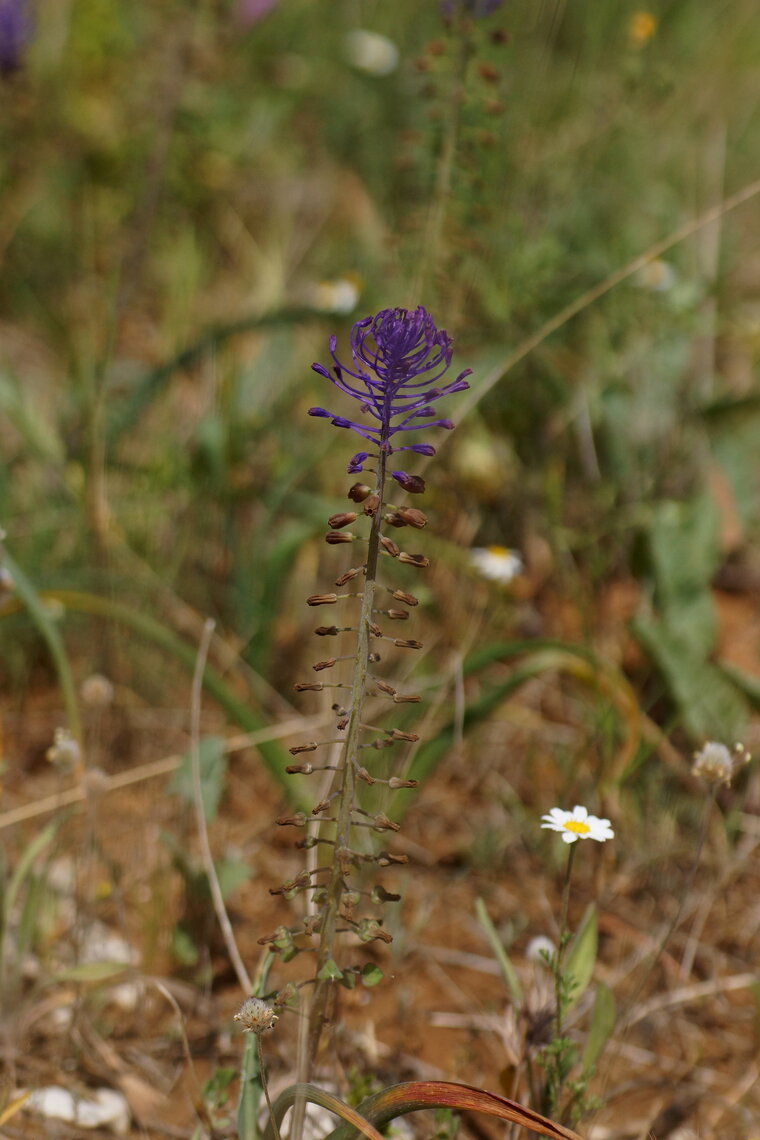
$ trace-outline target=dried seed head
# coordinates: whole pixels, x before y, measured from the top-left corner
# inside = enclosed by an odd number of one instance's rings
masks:
[[[307,752],[315,751],[318,746],[317,742],[311,742],[296,746],[290,747],[288,750],[292,756]]]
[[[401,515],[400,511],[395,511],[389,512],[384,516],[385,523],[391,526],[400,528],[408,525],[405,519]]]
[[[309,775],[313,773],[314,769],[313,765],[310,762],[302,765],[288,765],[285,769],[286,773],[291,774],[300,774]]]
[[[335,604],[338,600],[338,596],[334,593],[329,593],[325,594],[318,594],[312,595],[305,600],[308,606],[315,606],[327,604]]]
[[[388,554],[395,558],[400,556],[400,549],[397,544],[387,537],[385,536],[380,536],[380,543]]]
[[[336,626],[320,626],[315,629],[314,633],[319,636],[331,636],[339,634],[342,631]]]
[[[419,734],[406,732],[395,728],[389,731],[394,740],[413,742],[417,742],[420,738]]]
[[[396,647],[412,649],[422,649],[424,644],[419,641],[409,639],[405,640],[399,639],[394,639],[393,643]]]
[[[693,768],[694,774],[708,784],[729,786],[733,776],[739,766],[750,761],[751,757],[740,743],[735,745],[733,753],[723,744],[714,742],[707,742],[699,752],[695,753]]]
[[[390,609],[385,613],[391,620],[406,620],[410,617],[407,610]]]
[[[394,687],[387,683],[379,680],[376,680],[376,686],[379,691],[391,696],[396,697],[397,691]]]
[[[325,536],[325,542],[332,545],[353,542],[355,537],[351,532],[335,531],[330,531]]]
[[[80,691],[83,703],[92,708],[106,708],[112,703],[114,696],[114,686],[108,678],[101,674],[95,673],[85,679],[82,683]]]
[[[251,1032],[257,1035],[269,1030],[273,1029],[278,1017],[273,1008],[260,998],[251,997],[246,1000],[237,1013],[233,1016],[233,1020],[240,1022],[244,1032]]]
[[[380,497],[376,494],[372,494],[364,501],[364,514],[371,517],[374,517],[381,502]]]
[[[322,691],[324,687],[323,682],[301,682],[294,685],[294,690],[299,692],[306,691]]]
[[[391,790],[396,790],[404,788],[416,788],[418,785],[418,781],[414,780],[405,780],[395,777],[391,777],[388,782],[388,785]]]
[[[60,727],[55,730],[53,745],[46,751],[46,758],[51,764],[65,772],[69,772],[78,767],[82,762],[82,753],[80,745],[69,729]]]
[[[337,658],[332,658],[315,663],[312,667],[314,671],[322,671],[334,667],[337,662]]]

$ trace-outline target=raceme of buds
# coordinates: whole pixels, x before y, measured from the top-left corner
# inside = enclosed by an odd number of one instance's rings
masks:
[[[453,355],[452,340],[421,305],[415,310],[387,309],[357,321],[350,334],[350,363],[337,356],[337,337],[329,338],[331,365],[313,364],[313,370],[356,406],[347,414],[315,406],[308,413],[361,437],[365,448],[350,457],[346,470],[350,476],[363,472],[365,481],[352,482],[347,495],[358,510],[338,510],[328,518],[325,539],[329,546],[352,545],[351,568],[340,570],[335,580],[336,590],[353,581],[356,591],[315,593],[306,598],[307,606],[340,606],[338,621],[315,628],[319,637],[340,637],[341,654],[318,661],[311,667],[334,678],[333,682],[298,682],[295,687],[300,692],[338,688],[346,692],[332,707],[335,718],[329,753],[331,761],[318,770],[311,763],[288,765],[288,772],[301,777],[322,769],[335,773],[329,794],[311,809],[280,817],[277,825],[308,829],[298,848],[326,852],[329,860],[300,874],[272,892],[290,898],[301,892],[309,892],[311,913],[295,931],[282,928],[263,941],[288,960],[307,948],[316,950],[310,1053],[313,1058],[325,1023],[329,988],[338,981],[355,978],[356,967],[338,966],[336,959],[338,935],[352,930],[360,942],[393,940],[375,910],[381,904],[399,898],[377,885],[359,891],[352,881],[362,867],[390,867],[407,862],[406,856],[368,850],[364,841],[351,840],[356,828],[395,833],[400,825],[375,806],[371,812],[362,808],[357,791],[363,785],[383,784],[390,790],[415,787],[417,782],[393,776],[390,757],[406,744],[417,743],[419,734],[394,727],[374,727],[365,712],[366,701],[383,702],[383,706],[420,703],[420,695],[403,692],[374,670],[388,671],[377,650],[379,639],[392,646],[390,668],[399,651],[423,649],[421,640],[388,636],[384,620],[406,621],[419,600],[392,579],[401,564],[418,571],[430,566],[426,555],[406,552],[386,533],[391,528],[424,529],[429,521],[423,511],[399,499],[401,493],[418,496],[425,492],[425,479],[396,467],[391,457],[400,452],[429,457],[435,454],[433,443],[413,441],[420,432],[435,428],[450,430],[454,424],[436,411],[439,400],[466,389],[469,369],[445,380]],[[289,749],[293,756],[317,752],[320,741],[297,742]],[[377,595],[388,592],[397,606],[382,609]]]

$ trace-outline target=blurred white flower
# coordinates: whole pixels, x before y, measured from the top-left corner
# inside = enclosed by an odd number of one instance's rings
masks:
[[[369,74],[380,77],[388,75],[394,71],[399,61],[399,52],[392,40],[382,34],[363,29],[354,29],[346,34],[344,41],[346,59],[350,65]]]
[[[470,561],[474,568],[485,578],[506,585],[523,572],[523,562],[519,553],[509,548],[497,545],[484,548],[473,548],[470,552]]]
[[[130,1126],[130,1110],[126,1099],[122,1093],[108,1088],[94,1089],[89,1097],[74,1096],[69,1090],[59,1086],[48,1086],[33,1091],[29,1096],[24,1107],[44,1117],[74,1124],[80,1128],[89,1129],[109,1128],[118,1134],[127,1134]]]
[[[694,774],[709,784],[719,784],[730,785],[734,773],[739,766],[750,761],[751,757],[740,743],[735,746],[733,753],[723,744],[715,742],[707,742],[699,752],[695,753],[693,768]]]
[[[639,287],[652,292],[666,292],[673,288],[677,280],[676,270],[671,263],[661,259],[654,259],[646,264],[635,274],[634,281]]]
[[[546,966],[555,956],[557,949],[551,939],[544,935],[538,935],[531,939],[526,949],[526,956],[529,961]]]
[[[576,805],[571,813],[558,808],[553,808],[549,814],[542,816],[542,827],[561,833],[563,841],[569,845],[580,839],[593,839],[599,842],[603,842],[614,837],[614,832],[610,825],[610,820],[590,815],[584,806]]]
[[[314,307],[321,311],[340,314],[347,314],[354,310],[360,297],[360,291],[357,281],[350,276],[346,276],[320,282],[313,286],[311,293],[311,300]]]

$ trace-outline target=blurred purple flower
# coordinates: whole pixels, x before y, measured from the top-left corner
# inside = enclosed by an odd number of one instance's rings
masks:
[[[237,17],[240,23],[246,26],[252,26],[257,23],[267,15],[275,6],[278,0],[238,0]]]
[[[440,7],[444,18],[448,20],[452,19],[457,7],[477,18],[484,18],[492,14],[502,4],[503,0],[441,0]]]
[[[26,0],[0,0],[0,74],[9,74],[21,67],[23,52],[31,33],[31,26],[28,14]]]
[[[361,412],[377,420],[377,425],[357,423],[320,407],[310,408],[309,415],[327,418],[336,426],[352,430],[387,453],[407,450],[428,455],[435,453],[431,444],[391,445],[391,439],[396,433],[437,426],[449,429],[454,426],[449,419],[437,419],[433,402],[446,395],[469,388],[465,378],[471,370],[464,370],[456,379],[438,388],[436,383],[450,367],[453,351],[452,341],[444,329],[439,330],[424,307],[420,306],[415,310],[387,309],[356,322],[351,333],[353,368],[341,364],[336,355],[337,337],[331,337],[329,344],[334,364],[331,371],[317,362],[311,367],[346,394],[359,401]],[[353,458],[350,471],[359,471],[367,453],[360,453]]]

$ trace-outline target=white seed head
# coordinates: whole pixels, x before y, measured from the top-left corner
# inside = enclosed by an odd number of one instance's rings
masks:
[[[258,1035],[265,1031],[273,1029],[278,1017],[273,1008],[260,998],[252,997],[246,1000],[232,1019],[240,1022],[244,1032],[251,1032]]]
[[[751,757],[740,743],[735,746],[733,753],[722,743],[714,742],[707,742],[699,752],[695,753],[693,767],[694,774],[708,784],[729,786],[734,773],[741,764],[749,762]]]

